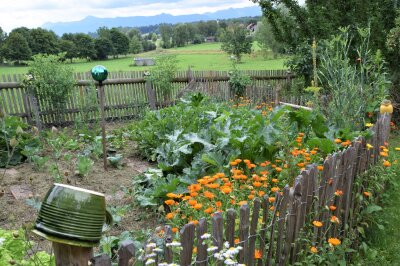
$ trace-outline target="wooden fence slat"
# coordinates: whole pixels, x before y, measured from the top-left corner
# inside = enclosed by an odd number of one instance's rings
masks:
[[[99,255],[90,259],[91,266],[112,266],[112,262],[110,257],[108,255],[104,254],[100,255]]]
[[[135,250],[133,241],[129,240],[126,240],[122,242],[118,252],[118,266],[128,266],[132,265],[132,260],[135,255]]]
[[[241,263],[245,263],[246,260],[247,262],[248,254],[248,247],[249,227],[250,209],[247,204],[245,204],[240,207],[239,229],[239,234],[240,244],[239,244],[243,249],[239,251],[238,262]]]
[[[187,266],[191,265],[193,248],[194,244],[195,229],[195,225],[193,223],[189,223],[185,225],[184,225],[180,232],[180,240],[182,248],[181,252],[180,261],[180,265],[183,266]]]
[[[283,265],[282,254],[282,243],[284,243],[284,234],[285,236],[284,227],[286,219],[286,212],[288,204],[289,198],[289,193],[290,189],[288,185],[286,185],[283,190],[283,194],[279,210],[278,227],[277,235],[276,254],[276,261],[279,265]]]
[[[273,215],[270,227],[271,229],[270,228],[269,244],[267,257],[265,265],[267,266],[271,265],[271,261],[274,247],[274,238],[275,226],[278,209],[280,205],[281,199],[280,193],[277,192],[275,196],[275,200],[274,209]]]
[[[225,236],[226,240],[229,243],[230,247],[234,247],[235,232],[235,228],[236,212],[234,209],[230,209],[227,211],[226,218],[226,223]]]
[[[171,226],[167,225],[164,227],[165,239],[165,245],[166,243],[164,255],[166,263],[172,263],[173,261],[173,254],[172,247],[166,245],[172,243],[173,239]]]
[[[263,198],[262,203],[262,227],[261,225],[259,236],[260,234],[260,250],[262,253],[262,259],[259,260],[257,265],[260,266],[264,265],[263,262],[265,262],[266,256],[265,247],[266,241],[267,227],[269,208],[269,199],[267,195],[266,194]]]
[[[223,247],[223,222],[222,213],[220,212],[215,212],[212,218],[212,230],[213,242],[214,246],[218,247],[217,251],[219,252]],[[217,265],[222,265],[222,262],[218,261],[220,262],[217,262]]]
[[[194,265],[202,266],[206,266],[208,265],[207,258],[207,247],[208,247],[205,241],[202,237],[206,232],[207,234],[207,219],[203,218],[199,220],[199,223],[196,229],[197,237],[197,251],[196,264]]]
[[[249,245],[248,247],[249,251],[248,261],[245,264],[249,266],[253,266],[255,261],[255,255],[254,257],[255,252],[255,248],[257,237],[256,239],[256,234],[259,216],[259,214],[261,207],[261,203],[260,199],[256,198],[255,198],[253,202],[253,210],[252,215],[250,228]],[[261,249],[260,252],[262,252]]]

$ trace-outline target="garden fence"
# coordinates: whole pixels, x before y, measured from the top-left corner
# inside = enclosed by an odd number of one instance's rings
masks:
[[[380,117],[372,129],[373,135],[367,142],[374,147],[368,149],[366,140],[363,136],[355,139],[350,147],[330,155],[325,159],[322,172],[318,170],[316,165],[311,165],[296,178],[292,187],[286,186],[281,193],[277,192],[273,204],[267,196],[261,199],[254,199],[252,206],[242,205],[238,214],[232,209],[227,210],[224,216],[219,211],[213,215],[210,230],[206,219],[201,219],[196,227],[193,223],[186,224],[179,232],[182,249],[174,260],[172,247],[166,244],[172,242],[173,234],[170,226],[165,226],[164,235],[165,246],[163,254],[150,258],[155,260],[156,265],[161,262],[171,263],[176,260],[180,266],[197,265],[223,265],[223,262],[217,262],[207,250],[208,246],[203,244],[202,234],[210,233],[217,252],[223,248],[223,244],[227,241],[230,247],[239,245],[243,247],[238,256],[238,262],[248,266],[259,265],[293,265],[297,260],[300,252],[309,252],[310,246],[320,247],[329,238],[334,237],[342,239],[349,236],[350,232],[355,233],[355,215],[361,211],[361,206],[356,203],[355,197],[363,193],[362,186],[355,186],[355,183],[362,173],[378,162],[380,155],[380,149],[389,138],[390,124],[390,115],[386,114]],[[132,242],[124,241],[118,252],[119,266],[132,265],[136,261],[134,247]],[[106,254],[92,258],[92,265],[98,265],[111,266],[111,260]],[[325,223],[320,228],[312,226],[312,221],[328,221],[330,215],[335,215],[341,223]],[[307,242],[303,241],[305,229],[310,227],[313,231]],[[327,206],[333,205],[337,207],[331,214],[326,211]],[[256,259],[254,255],[256,247],[261,255]],[[341,196],[337,196],[337,191],[340,191]],[[239,242],[234,242],[238,236]]]
[[[225,101],[231,98],[228,85],[229,75],[228,71],[178,71],[173,81],[173,88],[169,96],[165,97],[160,89],[154,86],[150,82],[146,82],[144,71],[110,73],[108,79],[104,82],[105,100],[105,116],[107,120],[141,117],[146,108],[157,108],[172,104],[186,92],[191,91],[198,91],[204,93],[217,100]],[[90,72],[84,73],[75,73],[76,89],[71,93],[60,122],[60,116],[50,103],[33,97],[28,88],[22,87],[21,82],[26,75],[1,75],[0,80],[0,108],[9,115],[22,117],[27,122],[32,123],[32,121],[40,119],[40,122],[46,125],[63,124],[68,124],[72,123],[84,115],[90,120],[98,118],[98,106],[95,89],[91,90],[95,84],[92,79]],[[275,88],[282,88],[282,92],[287,88],[291,87],[295,76],[286,70],[272,70],[256,71],[241,71],[253,79],[252,85],[247,88],[246,97],[255,102],[265,101],[269,102],[276,101]],[[300,99],[290,98],[287,100],[296,104],[301,104]],[[94,91],[95,103],[89,101]]]

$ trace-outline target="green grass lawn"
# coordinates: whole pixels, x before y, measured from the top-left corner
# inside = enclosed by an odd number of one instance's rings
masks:
[[[74,61],[71,65],[76,72],[84,72],[89,71],[94,65],[104,65],[110,72],[125,71],[148,70],[152,68],[148,66],[141,67],[137,66],[133,66],[133,57],[152,57],[156,58],[165,55],[176,55],[177,57],[179,70],[186,70],[190,65],[193,70],[228,70],[232,68],[232,64],[228,55],[220,49],[221,43],[203,43],[205,44],[189,45],[184,47],[169,49],[159,49],[150,52],[107,60],[86,62],[81,60]],[[256,42],[253,45],[253,53],[250,55],[243,55],[242,62],[238,66],[239,69],[248,70],[268,70],[285,69],[284,62],[287,58],[269,59],[265,59],[262,55],[258,46]],[[22,74],[27,72],[28,67],[24,66],[0,66],[0,74]]]

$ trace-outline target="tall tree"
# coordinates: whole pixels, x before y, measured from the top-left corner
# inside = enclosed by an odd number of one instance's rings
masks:
[[[189,34],[187,25],[185,24],[179,24],[174,27],[173,41],[176,46],[181,47],[188,43],[189,38]]]
[[[31,56],[31,51],[29,47],[28,43],[23,35],[19,33],[15,32],[10,34],[8,37],[4,42],[1,48],[0,53],[5,59],[12,61],[17,61],[17,63],[24,60],[29,60]]]
[[[223,30],[221,38],[222,44],[221,49],[229,54],[234,55],[239,62],[241,60],[241,56],[243,53],[250,54],[252,45],[252,39],[247,30],[242,25],[238,24],[233,24],[224,31]]]
[[[129,49],[129,39],[126,35],[121,32],[116,28],[112,28],[110,31],[111,42],[112,42],[114,49],[114,57],[118,57],[118,55],[124,55],[128,53]]]
[[[65,53],[65,58],[70,60],[71,64],[73,58],[77,57],[77,49],[75,43],[71,40],[60,39],[58,42],[59,42],[58,46],[60,50],[60,51]]]
[[[94,44],[94,39],[87,34],[81,33],[76,33],[74,37],[74,42],[76,46],[77,56],[77,57],[86,59],[88,60],[96,57],[96,52]]]
[[[30,38],[29,43],[28,43],[33,55],[41,53],[44,54],[56,54],[60,51],[58,45],[58,38],[56,34],[52,31],[49,31],[41,28],[37,28],[35,29],[31,29],[29,33],[30,34]]]
[[[96,39],[95,41],[96,59],[101,60],[107,59],[110,54],[111,56],[114,52],[113,44],[112,43],[109,39],[101,37],[101,38]]]
[[[161,37],[162,45],[163,48],[170,48],[173,46],[172,43],[173,29],[171,25],[167,24],[161,24],[159,28]]]

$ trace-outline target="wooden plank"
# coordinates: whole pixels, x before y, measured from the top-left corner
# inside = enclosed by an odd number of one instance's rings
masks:
[[[118,251],[118,266],[129,266],[133,264],[133,259],[135,255],[135,249],[134,244],[132,240],[124,240],[121,244]]]
[[[105,254],[100,254],[102,255],[99,255],[90,259],[91,266],[112,266],[112,262],[110,257],[109,256]]]
[[[180,240],[182,248],[180,258],[180,265],[183,266],[187,266],[191,265],[193,248],[194,244],[195,229],[195,225],[193,223],[189,223],[185,225],[184,225],[182,229],[180,231]]]
[[[223,246],[223,222],[222,213],[220,212],[215,212],[212,218],[212,230],[213,242],[214,246],[218,247],[217,251],[218,251],[222,250]],[[217,262],[217,265],[222,265],[222,262]]]
[[[202,237],[203,235],[207,233],[207,219],[203,218],[199,220],[199,223],[196,229],[197,237],[197,249],[196,264],[194,265],[202,266],[206,266],[208,265],[207,260],[207,249],[208,247],[206,243],[208,243]]]
[[[298,215],[299,207],[301,203],[301,183],[297,182],[289,191],[288,214],[287,222],[286,239],[285,246],[281,261],[282,261],[285,266],[289,261],[289,260],[293,263],[295,243],[298,236],[298,232],[296,232],[296,224]]]
[[[248,254],[248,247],[249,227],[250,209],[247,204],[245,204],[240,207],[239,228],[239,237],[240,241],[239,244],[243,249],[239,251],[238,262],[243,264],[246,260],[247,262]]]
[[[282,243],[284,243],[284,238],[285,234],[284,227],[286,219],[286,213],[289,200],[289,195],[290,189],[288,185],[286,185],[283,190],[283,194],[279,210],[278,229],[277,235],[276,254],[276,258],[275,258],[279,265],[283,265],[284,259],[283,261],[284,257],[282,255],[282,251],[284,248],[282,249]]]
[[[353,186],[355,174],[354,174],[356,170],[355,167],[356,162],[357,150],[355,147],[350,147],[348,151],[349,155],[348,160],[348,166],[345,185],[344,198],[344,217],[342,225],[343,229],[343,235],[346,236],[348,229],[347,231],[346,225],[348,225],[348,220],[350,212],[350,209],[353,191]]]
[[[164,227],[165,237],[165,245],[166,243],[164,255],[166,263],[172,263],[173,261],[173,252],[172,247],[166,245],[172,243],[173,239],[172,231],[171,226],[167,225]]]
[[[59,243],[55,242],[52,243],[53,247],[54,254],[55,260],[55,266],[76,265],[87,265],[90,260],[93,256],[93,248],[73,246]]]
[[[230,209],[227,211],[226,218],[226,224],[225,235],[226,241],[228,241],[230,247],[234,247],[235,232],[235,228],[236,212],[234,209]]]
[[[257,266],[261,266],[264,265],[265,260],[267,256],[265,251],[265,247],[267,239],[266,240],[267,227],[269,208],[269,199],[267,195],[266,194],[263,198],[262,203],[262,225],[260,229],[259,236],[260,234],[260,251],[261,251],[263,255],[262,259],[259,260],[257,264]]]
[[[252,215],[250,228],[249,245],[248,244],[249,254],[248,259],[246,263],[245,264],[249,266],[253,266],[255,262],[255,255],[254,257],[255,252],[256,240],[257,240],[256,235],[258,222],[259,218],[259,214],[261,207],[261,203],[260,199],[256,198],[255,198],[253,202],[253,210]],[[261,249],[260,252],[262,252]]]
[[[270,228],[269,246],[268,249],[267,258],[265,264],[267,266],[271,265],[272,257],[274,246],[275,238],[274,240],[275,226],[278,209],[280,205],[281,199],[280,193],[277,192],[275,196],[275,200],[273,216],[271,221]]]

